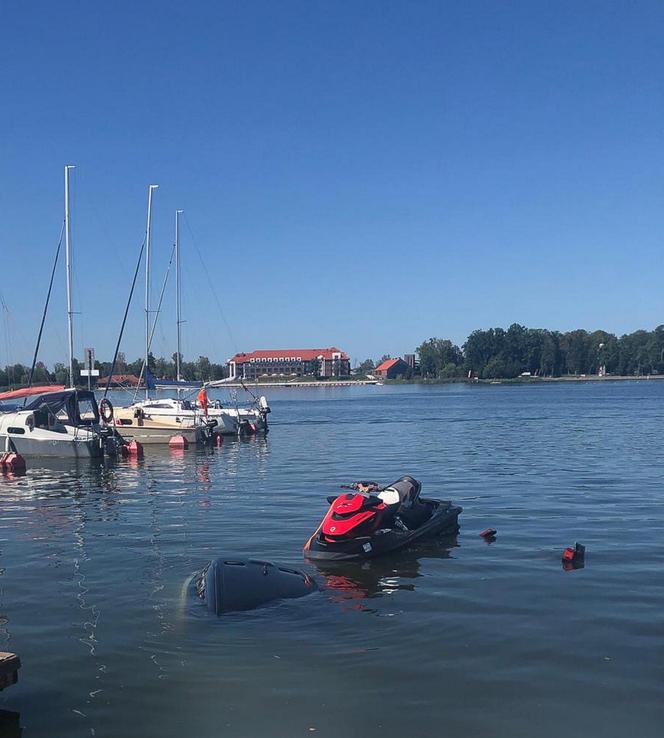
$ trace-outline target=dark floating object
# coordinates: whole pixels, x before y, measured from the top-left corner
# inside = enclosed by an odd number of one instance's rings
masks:
[[[496,533],[497,535],[497,530],[493,528],[487,528],[480,533],[479,536],[485,539],[495,539]]]
[[[22,734],[22,731],[20,723],[20,713],[2,709],[0,712],[0,735],[3,738],[21,738]]]
[[[563,550],[562,561],[563,569],[567,571],[584,568],[585,562],[585,546],[577,542],[574,547],[575,548],[568,547]]]
[[[0,652],[0,691],[14,684],[18,681],[18,671],[21,666],[20,658],[15,654],[8,652]]]
[[[195,577],[195,586],[198,597],[204,601],[209,611],[217,615],[235,611],[247,611],[281,599],[298,598],[317,591],[318,587],[314,579],[304,572],[264,561],[248,559],[231,559],[217,558],[209,563],[205,569]]]

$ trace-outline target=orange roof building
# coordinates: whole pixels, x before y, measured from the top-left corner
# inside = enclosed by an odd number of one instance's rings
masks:
[[[110,378],[110,387],[137,387],[139,384],[139,377],[133,374],[113,374]],[[97,380],[97,387],[103,387],[108,383],[109,377],[99,377]]]
[[[386,360],[373,370],[372,375],[380,377],[390,379],[396,378],[398,376],[405,376],[410,368],[408,364],[401,358],[391,358]]]
[[[344,351],[335,347],[328,348],[261,350],[245,353],[239,353],[228,360],[229,374],[230,379],[243,379],[252,380],[262,377],[279,376],[286,377],[312,375],[323,377],[341,377],[350,375],[350,359]]]

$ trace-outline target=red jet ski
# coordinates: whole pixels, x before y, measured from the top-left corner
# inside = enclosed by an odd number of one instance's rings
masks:
[[[421,483],[410,476],[405,476],[390,485],[382,487],[374,482],[355,482],[347,487],[351,492],[328,498],[330,508],[317,529],[306,543],[303,550],[305,558],[324,561],[335,561],[372,558],[407,546],[422,538],[443,534],[453,534],[459,531],[458,518],[463,508],[448,501],[420,498]]]

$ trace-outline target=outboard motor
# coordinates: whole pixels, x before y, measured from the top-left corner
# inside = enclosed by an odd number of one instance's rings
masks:
[[[268,428],[268,414],[271,413],[271,409],[269,406],[267,399],[264,395],[261,395],[258,400],[258,408],[263,424],[263,429],[267,434]]]
[[[207,444],[212,444],[214,437],[214,431],[218,424],[218,421],[215,419],[207,419],[204,424],[203,429],[203,442]]]
[[[99,429],[100,441],[105,454],[110,457],[115,457],[120,455],[120,447],[123,445],[124,441],[114,428],[107,425],[108,426],[103,426]]]
[[[205,602],[209,611],[217,615],[235,611],[244,611],[253,609],[277,600],[302,597],[319,590],[315,580],[306,573],[286,567],[279,566],[269,562],[248,559],[229,559],[219,558],[210,562],[206,568],[195,577],[196,592],[199,598]]]

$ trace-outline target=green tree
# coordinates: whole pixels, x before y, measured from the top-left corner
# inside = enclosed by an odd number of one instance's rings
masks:
[[[201,381],[209,381],[211,377],[211,367],[209,358],[205,356],[199,356],[198,360],[196,363],[195,376],[196,380]]]
[[[373,359],[366,359],[358,365],[356,369],[356,374],[361,376],[365,376],[370,373],[375,369],[375,365]]]
[[[463,356],[461,350],[448,339],[431,338],[419,346],[416,350],[419,356],[420,372],[422,376],[432,378],[441,377],[444,368],[451,364],[457,367],[461,367],[463,360]],[[455,369],[452,376],[456,376],[457,372],[463,371],[460,369]],[[452,371],[448,368],[446,374]]]
[[[68,368],[64,364],[60,363],[56,363],[54,366],[54,376],[56,384],[62,385],[66,385],[68,382]]]
[[[36,363],[33,378],[33,384],[46,384],[52,381],[52,376],[43,362],[40,361]]]
[[[568,373],[573,374],[587,374],[589,371],[589,337],[588,332],[582,329],[578,329],[564,334],[562,340],[562,345],[566,355],[566,365]]]
[[[560,334],[556,332],[543,331],[541,344],[540,355],[539,373],[544,376],[560,376],[563,364],[563,358],[560,346]]]

